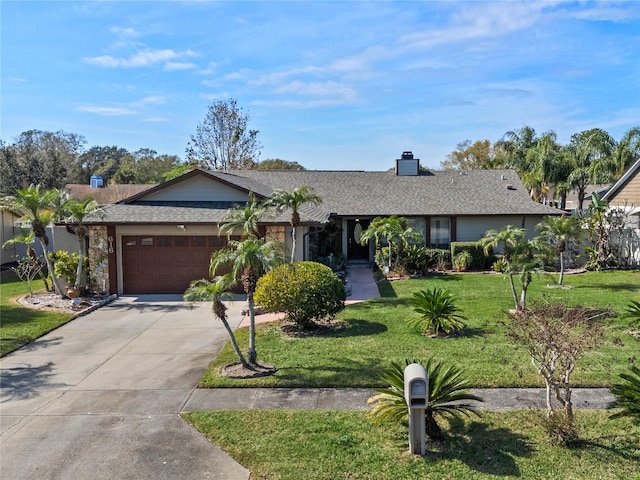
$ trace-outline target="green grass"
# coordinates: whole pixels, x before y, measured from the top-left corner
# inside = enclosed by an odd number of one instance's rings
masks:
[[[16,303],[12,299],[29,293],[26,282],[21,281],[12,271],[1,271],[0,276],[0,356],[3,356],[38,338],[72,319],[74,315],[33,309],[22,307]],[[32,289],[36,291],[44,288],[42,280],[32,282]]]
[[[450,479],[487,479],[510,478],[543,479],[560,478],[568,480],[603,479],[637,479],[640,475],[640,428],[622,420],[610,421],[606,411],[577,412],[576,422],[582,441],[576,448],[565,448],[552,445],[547,438],[540,412],[524,411],[501,413],[485,413],[480,419],[452,420],[445,428],[445,441],[436,443],[428,443],[425,458],[408,453],[407,426],[402,424],[377,426],[369,420],[364,412],[253,410],[238,411],[197,412],[184,415],[185,419],[252,472],[252,478],[312,480],[363,479],[379,480]]]
[[[277,324],[259,325],[256,342],[259,360],[276,366],[279,370],[275,375],[251,380],[236,380],[223,377],[219,372],[222,366],[237,360],[231,346],[227,345],[214,361],[201,381],[203,387],[305,386],[310,387],[367,387],[379,385],[378,373],[392,361],[433,356],[438,360],[459,365],[475,387],[534,387],[543,385],[524,350],[513,343],[505,334],[505,312],[513,306],[507,280],[502,275],[480,274],[451,274],[382,284],[384,297],[349,306],[336,319],[344,324],[344,329],[319,336],[293,339],[282,334]],[[570,289],[547,288],[547,284],[554,284],[557,279],[543,276],[534,279],[528,298],[529,302],[547,295],[553,299],[600,308],[610,307],[621,314],[632,299],[640,299],[640,271],[613,272],[594,272],[565,276],[565,283]],[[632,364],[640,361],[640,342],[627,333],[629,321],[618,317],[606,320],[605,335],[600,346],[580,360],[571,380],[575,386],[607,386]],[[408,327],[406,319],[416,315],[408,301],[414,291],[445,285],[457,298],[457,304],[467,320],[467,326],[460,336],[448,338],[426,338]],[[246,349],[248,333],[246,328],[236,332],[242,349]]]

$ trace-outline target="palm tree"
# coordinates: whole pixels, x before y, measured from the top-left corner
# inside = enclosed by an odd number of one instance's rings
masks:
[[[368,228],[362,234],[360,238],[360,243],[365,246],[371,239],[375,239],[376,248],[380,248],[380,242],[383,238],[388,244],[389,252],[388,266],[390,271],[393,263],[392,260],[393,257],[394,245],[398,245],[397,251],[401,245],[407,247],[411,241],[422,241],[423,238],[421,233],[411,227],[407,227],[407,222],[406,218],[393,215],[388,217],[377,217],[372,220]]]
[[[21,217],[23,221],[28,221],[30,224],[35,236],[40,242],[49,273],[51,276],[53,286],[56,293],[64,297],[64,294],[59,279],[55,273],[52,260],[49,257],[49,239],[46,233],[46,227],[57,218],[54,210],[54,206],[59,196],[54,190],[41,191],[40,185],[31,185],[25,189],[17,190],[15,196],[8,196],[1,199],[0,204],[5,208]]]
[[[88,231],[84,221],[87,216],[97,211],[99,205],[89,196],[81,200],[75,199],[69,200],[65,205],[66,212],[69,216],[69,220],[76,223],[68,224],[68,228],[76,235],[79,243],[79,256],[76,274],[75,287],[81,289],[81,291],[86,289],[87,278],[84,266],[87,255],[87,243]]]
[[[369,414],[376,422],[381,423],[388,421],[402,421],[407,418],[408,410],[404,394],[404,368],[411,363],[420,363],[426,370],[428,381],[428,402],[425,410],[426,434],[433,439],[439,439],[443,438],[442,432],[433,415],[448,415],[453,416],[477,414],[473,405],[466,401],[484,401],[480,398],[467,392],[471,385],[464,377],[463,372],[454,365],[447,366],[430,358],[425,361],[413,361],[405,360],[405,366],[392,361],[390,368],[380,374],[380,379],[389,384],[389,387],[376,389],[377,394],[368,399],[367,403],[374,406]]]
[[[562,156],[565,162],[571,165],[572,170],[568,178],[569,184],[578,191],[578,215],[582,218],[584,199],[586,195],[586,189],[589,184],[597,184],[611,181],[613,176],[611,162],[607,161],[613,149],[613,141],[607,133],[600,129],[592,129],[572,135],[569,145],[563,149]]]
[[[38,263],[36,252],[31,245],[35,240],[35,236],[33,230],[29,228],[20,227],[18,232],[21,232],[5,242],[2,246],[2,248],[8,245],[12,245],[17,243],[26,245],[27,250],[26,253],[31,262]],[[52,291],[47,281],[47,277],[42,270],[41,267],[38,272],[44,284],[46,291]]]
[[[241,279],[247,298],[250,317],[250,341],[247,356],[249,365],[257,365],[257,355],[255,345],[255,322],[254,293],[258,279],[267,271],[280,263],[282,252],[282,243],[253,237],[249,237],[242,241],[229,241],[227,247],[216,252],[212,256],[211,261],[210,274],[212,278],[220,268],[231,265],[231,274],[233,279]]]
[[[632,364],[629,373],[623,373],[619,375],[624,382],[612,384],[611,391],[617,399],[606,408],[613,409],[622,409],[614,414],[609,418],[618,418],[628,416],[633,418],[636,423],[640,424],[640,368]]]
[[[546,216],[543,220],[536,228],[540,231],[542,237],[554,244],[556,253],[559,257],[560,263],[560,275],[558,284],[563,286],[564,266],[564,252],[566,251],[568,242],[575,242],[579,237],[582,230],[581,222],[577,218],[566,216],[554,217],[556,216]]]
[[[539,239],[527,239],[525,235],[527,231],[523,228],[518,228],[512,225],[508,225],[500,230],[488,230],[479,242],[483,247],[485,255],[489,255],[489,249],[502,247],[502,255],[507,265],[505,273],[509,279],[511,291],[514,299],[516,309],[522,309],[526,307],[526,297],[528,288],[532,280],[532,273],[541,269],[542,265],[542,256],[549,250],[550,246]],[[515,275],[519,275],[522,289],[519,297],[517,293],[514,280]]]
[[[295,257],[296,243],[296,229],[300,224],[300,217],[299,210],[302,205],[309,204],[316,206],[320,205],[322,201],[321,197],[316,194],[312,187],[305,185],[294,189],[290,193],[283,190],[275,190],[269,199],[269,203],[277,209],[281,211],[286,210],[291,210],[290,224],[292,229],[292,241],[291,262],[293,262]]]
[[[414,293],[411,302],[415,312],[421,315],[419,318],[407,320],[411,325],[420,329],[423,334],[430,332],[437,336],[441,331],[447,334],[454,330],[460,329],[464,327],[464,317],[456,313],[458,310],[454,303],[455,298],[449,290],[443,288],[435,287],[431,290],[424,290]]]
[[[640,127],[634,127],[624,134],[621,140],[617,142],[611,137],[607,137],[607,143],[612,146],[609,157],[606,160],[604,170],[612,174],[612,180],[616,180],[620,178],[633,163],[640,158]]]
[[[624,318],[631,318],[631,324],[636,327],[640,327],[640,301],[636,301],[632,300],[628,306],[624,315]]]
[[[237,230],[242,231],[242,237],[253,236],[260,239],[258,226],[260,219],[267,213],[267,206],[263,203],[258,201],[253,193],[249,193],[248,200],[244,207],[239,206],[227,212],[221,221],[218,225],[220,233],[225,234],[229,237]]]
[[[235,280],[231,275],[227,275],[215,277],[212,282],[205,279],[196,280],[192,281],[189,287],[185,292],[183,296],[183,301],[191,303],[198,301],[212,301],[212,311],[215,317],[221,321],[226,329],[233,347],[243,367],[250,368],[239,347],[233,331],[229,325],[226,312],[227,308],[223,301],[232,297],[230,290],[235,284]]]

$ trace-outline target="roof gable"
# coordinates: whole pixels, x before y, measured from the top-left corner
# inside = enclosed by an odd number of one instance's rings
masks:
[[[243,178],[219,172],[208,172],[197,168],[183,175],[126,199],[120,202],[126,204],[146,202],[246,202],[248,193],[253,192],[260,197],[266,196],[271,192],[263,186]]]
[[[631,203],[640,204],[640,159],[638,159],[612,187],[606,193],[602,198],[612,205],[625,203],[625,201]]]

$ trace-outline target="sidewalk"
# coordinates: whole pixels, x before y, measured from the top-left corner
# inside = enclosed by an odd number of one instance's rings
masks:
[[[215,389],[196,389],[182,408],[182,412],[206,410],[271,409],[308,410],[368,410],[367,399],[375,394],[374,389],[358,388],[318,388],[314,389],[304,388],[217,388]],[[470,402],[480,411],[502,412],[512,410],[545,409],[545,390],[541,388],[490,388],[486,389],[471,389],[470,393],[479,396],[485,402]],[[604,409],[614,398],[609,389],[604,388],[584,389],[573,389],[573,409]]]

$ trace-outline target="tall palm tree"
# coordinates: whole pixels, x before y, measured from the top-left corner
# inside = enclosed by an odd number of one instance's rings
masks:
[[[560,261],[560,274],[558,284],[563,286],[564,266],[564,253],[567,249],[567,243],[576,241],[579,237],[582,230],[582,223],[576,218],[568,216],[547,216],[536,227],[540,232],[541,236],[555,245],[555,249]]]
[[[611,137],[601,129],[592,129],[572,135],[569,145],[563,149],[562,156],[565,162],[571,165],[572,170],[567,180],[578,193],[578,215],[582,218],[584,200],[588,185],[608,182],[612,180],[613,174],[611,170],[611,164],[608,160],[613,148]]]
[[[275,190],[270,197],[269,203],[277,209],[281,211],[286,210],[291,210],[290,224],[292,229],[291,233],[292,237],[291,263],[294,261],[296,248],[296,230],[300,223],[300,217],[299,210],[302,205],[309,204],[316,206],[322,203],[321,197],[316,194],[312,187],[304,185],[289,192],[282,190]]]
[[[85,218],[89,215],[96,212],[98,208],[98,204],[94,201],[92,197],[88,196],[81,200],[77,199],[71,199],[65,205],[66,212],[69,216],[68,219],[75,223],[68,223],[67,226],[77,237],[79,244],[79,256],[76,274],[75,287],[85,290],[87,283],[86,271],[84,266],[87,255],[87,246],[88,230],[84,222]]]
[[[620,178],[624,173],[640,156],[640,127],[634,127],[627,132],[619,142],[614,142],[614,147],[611,153],[610,159],[611,165],[611,169],[614,173],[614,179]]]
[[[226,329],[233,347],[242,365],[246,368],[250,367],[239,347],[233,331],[229,325],[226,312],[227,308],[223,300],[232,298],[230,291],[235,283],[234,278],[229,274],[215,277],[212,282],[205,279],[196,280],[192,281],[189,287],[185,292],[183,296],[183,301],[191,303],[198,301],[212,301],[212,311],[215,317],[221,321]]]
[[[388,266],[390,270],[393,264],[392,260],[394,252],[394,245],[398,245],[397,252],[402,244],[405,248],[412,241],[422,241],[422,234],[416,230],[407,226],[407,222],[406,218],[393,215],[388,217],[377,217],[372,220],[368,227],[362,234],[360,238],[360,243],[365,246],[371,239],[375,239],[376,248],[380,248],[380,242],[383,238],[387,242],[389,250]]]
[[[247,354],[248,364],[257,365],[257,356],[255,344],[255,315],[254,294],[258,279],[267,271],[280,263],[282,256],[282,243],[253,237],[249,237],[241,241],[229,241],[227,247],[216,252],[212,256],[211,261],[210,274],[212,278],[220,268],[231,266],[231,274],[233,279],[241,279],[247,298],[250,320],[250,340]]]
[[[0,203],[3,207],[21,217],[22,220],[30,223],[34,234],[40,243],[55,292],[61,296],[65,296],[59,279],[55,273],[52,260],[49,257],[49,239],[46,233],[46,227],[53,221],[57,219],[56,213],[54,207],[59,196],[54,190],[41,190],[40,185],[34,186],[33,184],[25,189],[18,190],[14,196],[3,197]]]
[[[227,212],[221,221],[218,225],[220,233],[225,234],[229,237],[236,231],[239,230],[242,232],[242,237],[253,236],[260,239],[258,224],[260,220],[267,212],[267,206],[262,202],[258,201],[255,195],[251,192],[248,197],[248,200],[244,207],[239,206]]]
[[[471,386],[461,370],[453,365],[447,366],[440,362],[435,362],[430,358],[425,361],[413,361],[405,360],[405,366],[392,361],[391,367],[381,373],[380,378],[390,387],[375,389],[377,394],[368,399],[367,403],[374,406],[369,414],[376,422],[381,423],[387,421],[402,421],[408,416],[408,409],[404,393],[404,368],[411,363],[420,363],[426,370],[428,381],[428,402],[425,410],[426,434],[433,439],[442,439],[442,432],[433,415],[447,415],[454,416],[476,414],[475,407],[467,401],[484,401],[480,398],[467,392]]]

